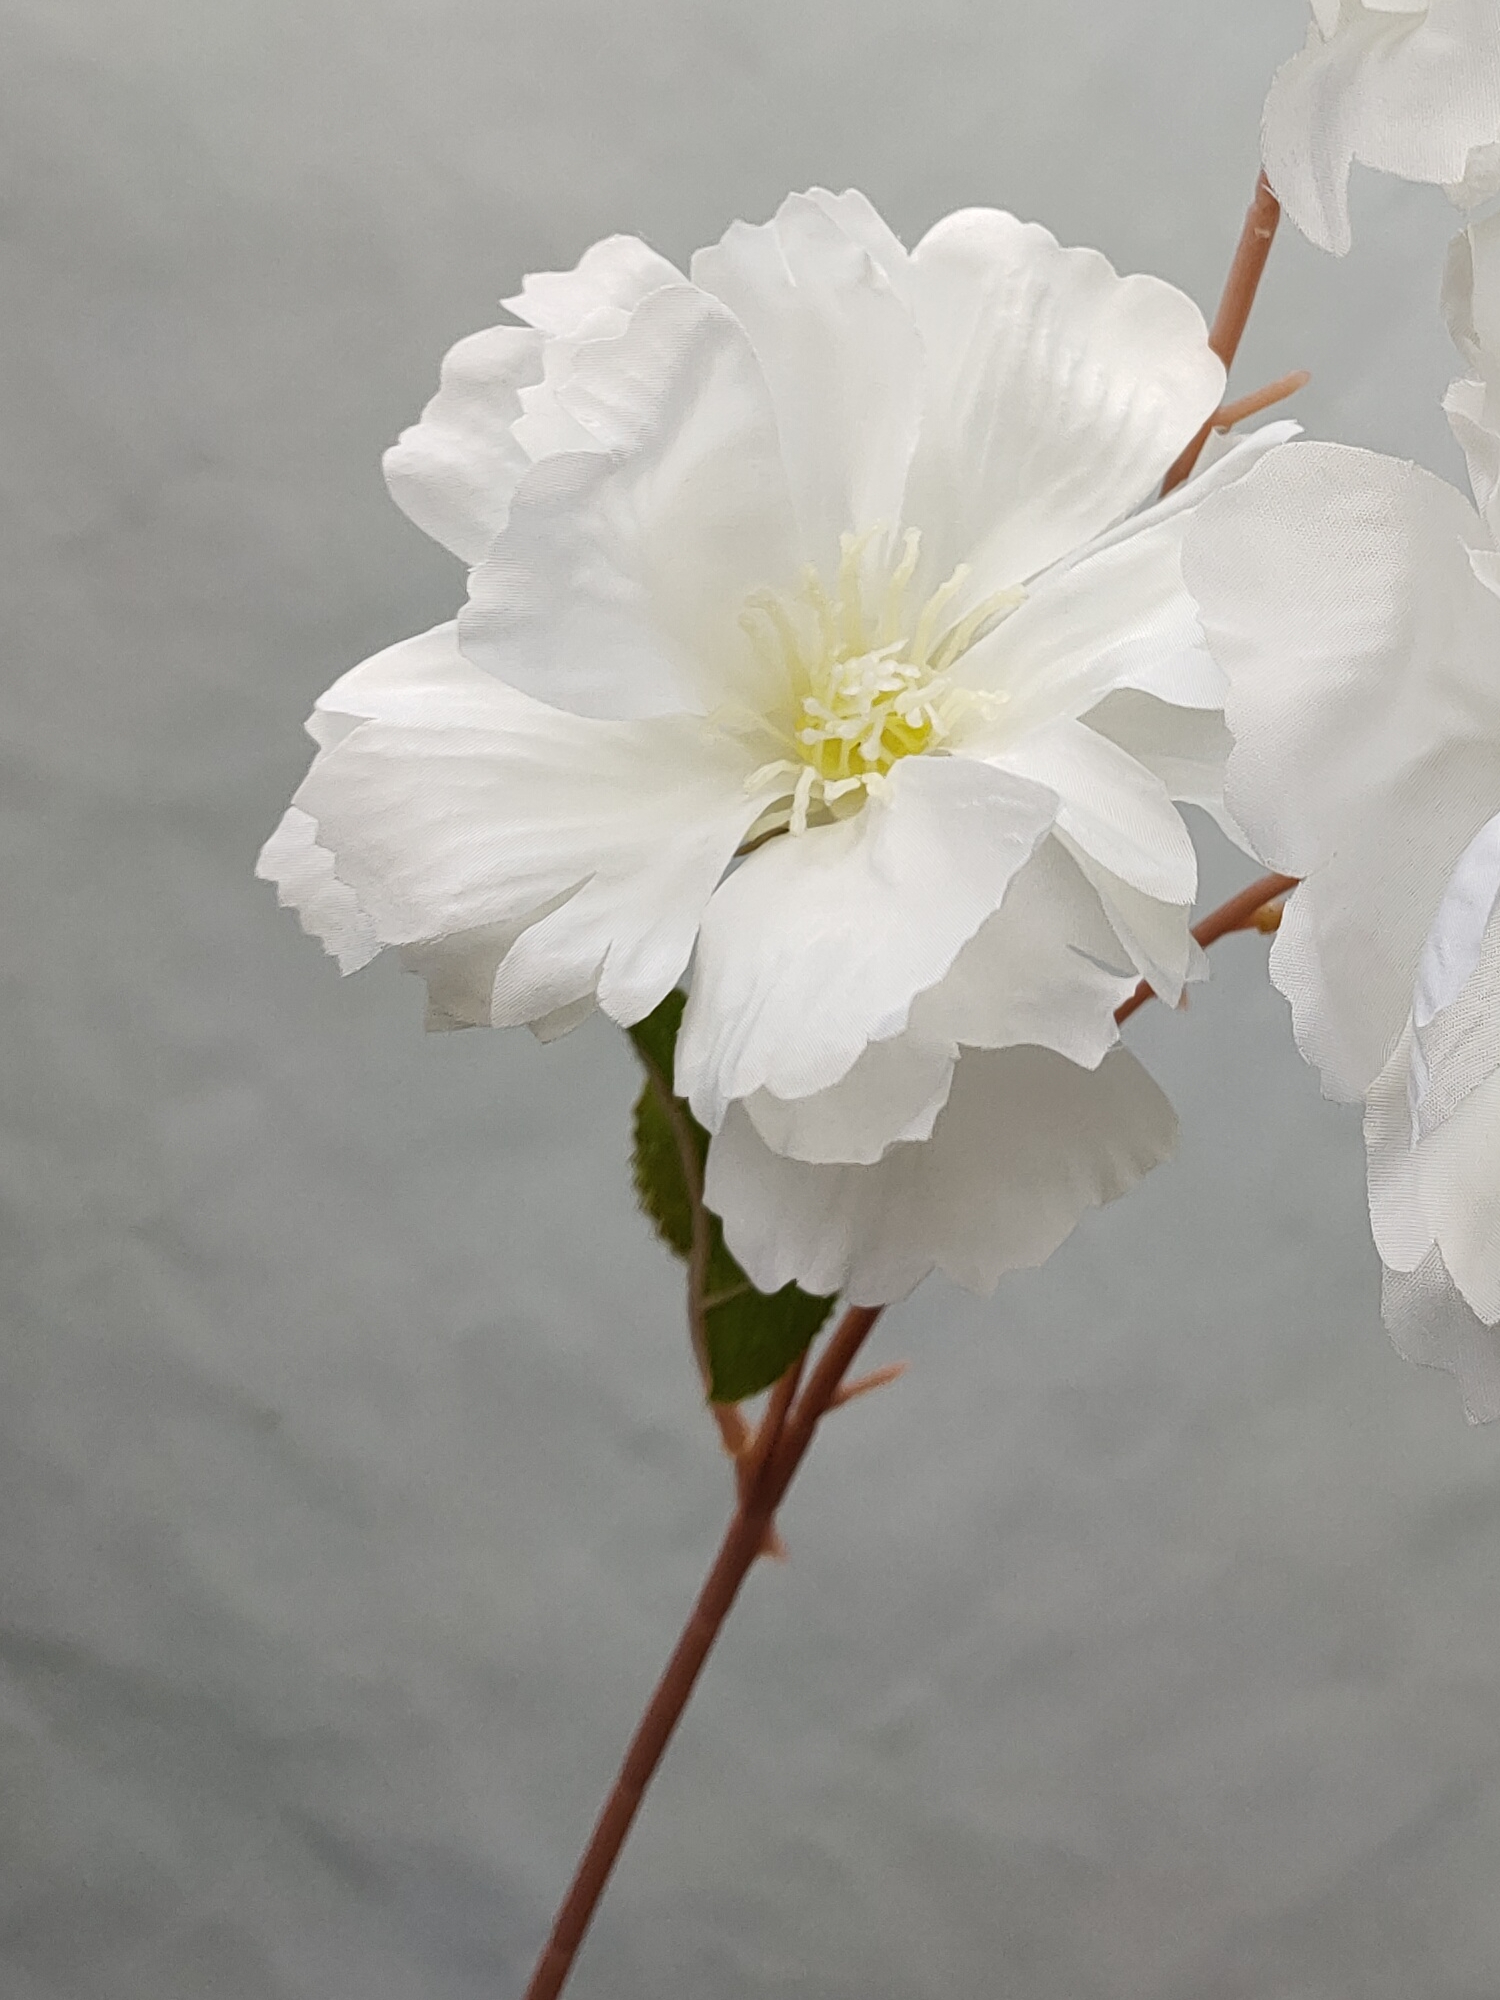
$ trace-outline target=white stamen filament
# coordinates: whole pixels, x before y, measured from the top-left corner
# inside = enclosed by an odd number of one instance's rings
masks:
[[[942,749],[965,719],[991,716],[1004,704],[1005,694],[953,684],[952,670],[978,637],[1020,604],[1025,594],[1017,588],[994,593],[950,624],[944,615],[969,578],[968,565],[959,565],[912,613],[906,602],[920,563],[921,531],[906,529],[895,564],[889,568],[890,536],[879,528],[841,537],[839,567],[832,592],[813,568],[805,568],[794,594],[784,599],[764,590],[748,599],[739,620],[762,664],[781,679],[785,692],[781,717],[765,721],[787,753],[759,766],[745,782],[751,794],[777,787],[786,804],[784,826],[794,834],[859,809],[867,796],[877,796],[891,767],[905,756]],[[781,813],[767,809],[761,833],[773,831]]]

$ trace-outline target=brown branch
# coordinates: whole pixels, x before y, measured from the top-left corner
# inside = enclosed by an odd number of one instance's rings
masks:
[[[801,1395],[774,1393],[752,1448],[758,1468],[729,1525],[718,1554],[671,1657],[637,1729],[526,1991],[525,2000],[557,2000],[636,1814],[715,1641],[762,1546],[776,1510],[849,1369],[879,1317],[880,1308],[851,1308],[842,1318]],[[801,1372],[799,1364],[782,1382]]]
[[[1192,936],[1205,949],[1225,936],[1245,930],[1275,928],[1262,921],[1268,906],[1297,886],[1298,878],[1282,875],[1269,875],[1253,883],[1210,913],[1193,927]],[[1142,980],[1134,993],[1116,1010],[1115,1021],[1121,1025],[1147,1002],[1158,996],[1148,982]]]
[[[1280,205],[1262,171],[1241,234],[1209,336],[1209,345],[1228,370],[1232,366],[1261,280],[1280,217]],[[1165,495],[1189,477],[1218,418],[1211,417],[1169,470],[1161,489]]]

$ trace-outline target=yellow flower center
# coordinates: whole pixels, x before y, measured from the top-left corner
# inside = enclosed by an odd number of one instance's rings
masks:
[[[920,556],[920,530],[907,530],[898,560],[891,564],[885,530],[842,536],[839,570],[831,589],[810,565],[787,597],[758,591],[746,603],[739,620],[761,660],[780,679],[786,698],[764,722],[786,753],[763,765],[745,782],[750,792],[779,784],[776,799],[753,831],[755,838],[787,826],[794,834],[858,810],[900,758],[942,749],[961,719],[994,713],[1005,697],[954,683],[951,669],[979,635],[1023,601],[1020,589],[997,592],[954,621],[946,615],[970,574],[963,564],[919,605],[908,604]]]

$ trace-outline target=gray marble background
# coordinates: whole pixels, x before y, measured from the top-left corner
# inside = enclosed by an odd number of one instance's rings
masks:
[[[623,1167],[632,1064],[602,1023],[544,1051],[524,1035],[421,1036],[419,987],[382,967],[344,985],[250,870],[309,752],[298,725],[315,692],[361,655],[447,613],[460,579],[385,499],[377,455],[430,392],[440,352],[518,281],[622,227],[677,257],[807,182],[862,186],[909,237],[954,205],[998,202],[1213,301],[1252,181],[1264,84],[1304,31],[1302,0],[813,0],[5,0],[0,9],[0,514],[4,584],[3,1359],[0,1363],[0,1991],[7,2000],[478,2000],[515,1995],[632,1722],[718,1536],[727,1489],[685,1362],[677,1277],[634,1214]],[[1184,1113],[1181,1158],[988,1303],[933,1284],[882,1329],[877,1357],[910,1356],[907,1381],[833,1423],[785,1516],[793,1562],[755,1577],[651,1801],[578,1973],[577,2000],[1494,2000],[1500,1978],[1500,1436],[1466,1429],[1452,1384],[1401,1365],[1379,1329],[1356,1130],[1296,1060],[1259,941],[1231,941],[1186,1018],[1148,1012],[1129,1031]],[[1367,182],[1347,263],[1281,244],[1237,385],[1309,365],[1308,426],[1457,468],[1436,405],[1452,364],[1434,302],[1451,217],[1440,196]],[[1244,865],[1212,847],[1206,892],[1233,887]]]

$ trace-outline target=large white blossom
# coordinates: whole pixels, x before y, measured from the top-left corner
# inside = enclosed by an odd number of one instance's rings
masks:
[[[1197,968],[1187,923],[1197,872],[1176,799],[1219,808],[1225,751],[1221,684],[1181,582],[1181,535],[1203,495],[1230,485],[1292,427],[1275,425],[1232,448],[1167,501],[1147,506],[1169,464],[1219,402],[1224,378],[1196,306],[1173,288],[992,210],[950,215],[908,254],[860,195],[811,192],[694,256],[689,277],[630,237],[596,244],[572,272],[530,278],[510,306],[522,321],[464,339],[447,357],[438,396],[386,457],[390,490],[411,517],[471,567],[459,618],[359,665],[319,699],[310,727],[319,751],[260,867],[347,970],[391,946],[427,978],[434,1025],[527,1023],[546,1037],[599,1008],[623,1024],[640,1019],[694,964],[675,1082],[714,1134],[710,1190],[756,1279],[891,1296],[935,1263],[978,1283],[1048,1254],[1088,1203],[1118,1194],[1171,1146],[1171,1113],[1116,1039],[1112,1010],[1143,973],[1170,1002]]]
[[[1403,1353],[1456,1374],[1473,1419],[1500,1417],[1500,552],[1500,221],[1460,236],[1450,260],[1444,304],[1471,373],[1451,387],[1446,407],[1469,462],[1477,509],[1446,483],[1412,466],[1337,447],[1302,446],[1278,455],[1201,513],[1185,556],[1210,641],[1231,680],[1226,712],[1236,740],[1227,782],[1231,808],[1271,865],[1308,878],[1292,897],[1270,958],[1273,978],[1291,1002],[1297,1039],[1333,1098],[1364,1103],[1373,1232],[1385,1266],[1385,1320]]]
[[[1441,184],[1463,205],[1500,191],[1500,0],[1312,0],[1313,21],[1304,48],[1278,71],[1265,104],[1262,153],[1270,183],[1296,225],[1316,244],[1342,255],[1349,249],[1348,179],[1353,161],[1412,181]]]

